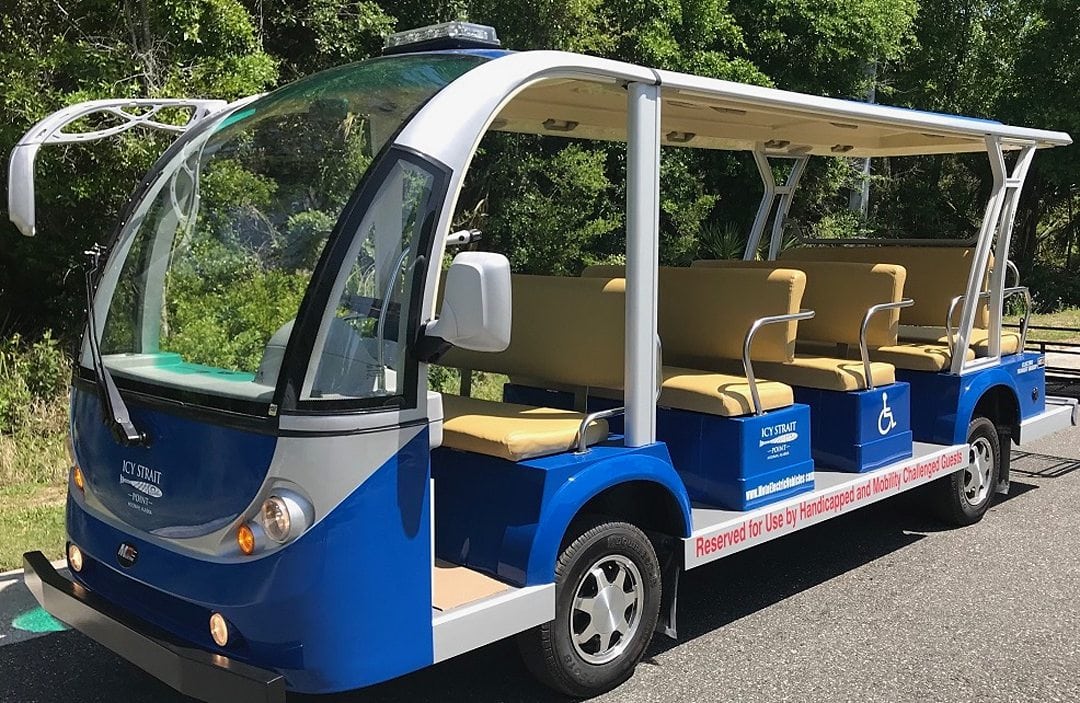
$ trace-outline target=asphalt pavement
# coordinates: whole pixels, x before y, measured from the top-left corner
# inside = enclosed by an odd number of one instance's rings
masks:
[[[658,637],[633,679],[596,701],[627,703],[666,701],[803,701],[819,703],[850,701],[972,703],[989,701],[1080,702],[1080,428],[1064,431],[1014,454],[1014,483],[1010,497],[997,503],[980,524],[964,529],[945,529],[922,512],[917,494],[900,496],[684,574],[680,591],[678,643]],[[38,635],[8,628],[0,642],[0,703],[189,703],[166,687],[73,631]],[[389,683],[338,697],[296,697],[290,701],[359,703],[404,702],[542,702],[562,700],[531,681],[510,642],[500,642]],[[0,617],[31,605],[19,584],[5,587],[0,576]]]

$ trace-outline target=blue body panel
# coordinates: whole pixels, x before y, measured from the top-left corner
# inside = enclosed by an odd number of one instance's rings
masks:
[[[316,693],[341,691],[381,682],[433,663],[431,592],[429,441],[426,428],[319,522],[292,543],[265,556],[237,562],[216,562],[184,556],[115,528],[87,513],[76,498],[69,498],[67,513],[69,535],[92,560],[75,578],[110,601],[199,648],[219,652],[251,664],[283,672],[291,690]],[[220,611],[243,640],[223,650],[210,641],[207,622],[211,611]],[[121,542],[133,543],[139,551],[135,566],[120,569],[115,556]]]
[[[811,433],[812,455],[815,462],[824,467],[841,471],[858,472],[869,471],[912,456],[912,441],[909,385],[901,382],[869,390],[845,392],[798,387],[794,388],[795,401],[812,406]]]
[[[1026,352],[1004,357],[999,365],[958,376],[950,374],[913,371],[897,369],[897,377],[911,385],[912,430],[915,440],[945,444],[966,442],[968,427],[977,404],[986,392],[999,387],[1005,389],[1014,399],[1021,421],[1045,411],[1045,357],[1039,353]]]
[[[625,448],[616,440],[594,446],[585,454],[566,453],[517,462],[444,448],[432,451],[432,472],[435,479],[436,513],[435,540],[437,557],[486,572],[520,587],[553,582],[555,564],[566,528],[583,505],[606,489],[632,480],[656,484],[667,490],[677,503],[683,516],[683,537],[691,533],[690,506],[685,489],[672,466],[666,448],[660,443],[637,448]]]
[[[796,404],[756,416],[724,417],[667,408],[657,409],[657,438],[667,444],[674,464],[685,484],[692,500],[735,510],[748,510],[811,490],[814,486],[810,430],[810,407]]]
[[[265,479],[277,441],[275,437],[182,418],[169,413],[150,409],[133,401],[128,404],[133,424],[147,431],[154,441],[150,447],[123,447],[115,441],[105,424],[99,396],[74,388],[70,391],[74,449],[89,490],[113,513],[135,528],[170,537],[192,537],[210,533],[225,526],[249,506]]]

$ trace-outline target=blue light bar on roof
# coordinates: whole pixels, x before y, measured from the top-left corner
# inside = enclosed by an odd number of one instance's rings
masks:
[[[478,48],[500,48],[501,44],[493,27],[461,21],[453,21],[395,33],[386,37],[383,53],[388,54],[445,49]]]

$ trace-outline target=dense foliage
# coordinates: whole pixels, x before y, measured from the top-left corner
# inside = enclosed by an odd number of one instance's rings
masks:
[[[987,117],[1080,133],[1080,16],[1071,0],[545,0],[525,3],[496,0],[273,0],[10,0],[0,20],[0,145],[5,153],[33,122],[63,105],[103,96],[197,96],[236,99],[320,70],[375,54],[389,31],[460,17],[494,25],[511,48],[562,48],[735,80],[836,96],[864,98],[872,88],[880,102]],[[459,221],[475,225],[524,272],[575,273],[583,264],[617,258],[622,250],[624,151],[621,146],[494,134],[486,138],[460,202]],[[95,241],[109,241],[121,206],[168,139],[134,131],[121,138],[82,147],[44,150],[38,160],[38,237],[26,241],[0,216],[0,334],[19,332],[36,339],[49,330],[68,342],[80,332],[82,251]],[[849,190],[857,185],[857,170],[848,162],[819,160],[810,170],[791,216],[796,227],[831,237],[871,230],[900,235],[953,236],[971,233],[981,217],[989,178],[985,157],[927,158],[875,162],[870,206],[865,219],[848,210]],[[661,257],[666,263],[685,263],[699,255],[728,255],[739,250],[760,193],[752,163],[741,155],[668,149],[663,156]],[[196,331],[172,344],[180,352],[227,357],[226,366],[247,367],[263,342],[244,337],[253,322],[280,323],[259,301],[269,298],[299,300],[297,281],[264,266],[264,258],[224,260],[177,283],[172,321]],[[1075,257],[1073,211],[1080,209],[1077,147],[1040,154],[1018,216],[1013,253],[1044,307],[1080,303],[1080,288],[1055,272],[1071,267]],[[315,209],[277,228],[273,256],[287,255],[291,234],[329,227]],[[218,188],[245,187],[254,203],[265,184],[240,174],[221,174]],[[201,304],[199,292],[220,287],[241,280],[211,309]],[[312,174],[309,183],[350,176],[346,167],[334,174]],[[213,199],[213,177],[205,185]]]

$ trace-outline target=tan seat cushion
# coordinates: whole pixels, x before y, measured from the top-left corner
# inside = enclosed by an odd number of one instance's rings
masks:
[[[514,274],[512,278],[511,308],[512,313],[510,346],[504,351],[496,353],[470,351],[452,347],[439,362],[446,366],[487,371],[540,379],[569,386],[622,387],[624,365],[625,283],[623,279],[606,280],[594,278],[556,277]]]
[[[795,313],[800,309],[806,284],[806,273],[781,266],[770,269],[724,269],[661,267],[659,271],[658,328],[663,345],[664,358],[679,366],[712,369],[718,359],[741,359],[744,334],[756,319],[767,316]],[[798,322],[789,322],[765,326],[755,335],[752,353],[754,359],[785,361],[793,357]],[[624,267],[617,265],[598,265],[585,268],[582,278],[592,278],[622,280]]]
[[[576,447],[577,431],[585,414],[570,411],[498,402],[444,394],[443,446],[483,454],[516,462],[532,458],[569,451]],[[607,421],[597,421],[586,430],[587,444],[594,444],[607,438],[608,430]]]
[[[947,336],[944,329],[940,327],[904,327],[901,331],[901,341],[927,342],[937,344],[947,344]],[[989,353],[989,330],[982,328],[973,328],[970,343],[976,357],[986,357]],[[1020,336],[1017,331],[1007,330],[1001,333],[1001,355],[1010,355],[1018,353],[1020,349]]]
[[[867,388],[864,368],[861,361],[803,354],[797,354],[794,360],[786,363],[764,362],[755,362],[754,371],[764,376],[796,386],[836,391],[855,391]],[[871,362],[871,375],[875,386],[891,384],[895,382],[895,368],[892,364],[880,362]]]
[[[872,360],[889,363],[898,368],[910,370],[938,372],[947,369],[951,361],[951,357],[947,346],[943,344],[912,342],[901,342],[895,345],[885,346],[870,350],[870,356]],[[964,356],[967,360],[975,359],[975,352],[969,348]],[[857,348],[853,353],[858,354]]]
[[[902,266],[886,264],[821,261],[784,261],[699,260],[692,263],[691,268],[760,269],[790,268],[803,271],[806,276],[806,286],[801,307],[815,311],[815,317],[800,322],[798,328],[798,340],[820,340],[836,343],[859,344],[862,323],[868,309],[873,305],[901,301],[907,272]],[[872,317],[867,329],[867,340],[870,347],[896,343],[900,310],[882,312]]]
[[[663,370],[663,383],[658,404],[664,407],[729,417],[745,415],[752,413],[752,399],[749,385],[745,377],[713,372],[665,366]],[[757,386],[763,411],[789,406],[794,402],[792,389],[783,383],[758,379]]]
[[[905,296],[914,300],[914,305],[903,310],[900,315],[901,324],[939,326],[944,324],[944,319],[953,298],[964,293],[975,250],[969,247],[936,246],[819,246],[815,247],[798,247],[786,250],[779,257],[782,264],[794,261],[832,261],[897,264],[906,268]],[[988,323],[987,305],[978,306],[975,325],[984,328]],[[989,265],[993,266],[992,256]]]

